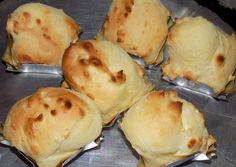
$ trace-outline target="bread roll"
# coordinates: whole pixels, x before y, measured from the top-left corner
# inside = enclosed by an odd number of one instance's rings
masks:
[[[21,64],[45,64],[55,66],[61,66],[62,57],[65,50],[70,44],[72,42],[77,40],[80,27],[73,19],[65,14],[63,10],[57,9],[53,7],[38,3],[28,3],[20,6],[16,9],[8,16],[6,28],[8,35],[8,42],[6,50],[3,59],[7,64],[12,66],[16,68]]]
[[[71,45],[64,54],[62,66],[65,81],[69,86],[71,88],[85,94],[93,100],[101,112],[104,124],[109,123],[117,115],[128,108],[133,104],[141,97],[153,88],[153,86],[144,74],[144,70],[130,58],[126,52],[118,46],[106,41],[86,40]]]
[[[167,43],[169,51],[169,61],[163,65],[162,70],[163,70],[163,74],[168,76],[171,80],[177,77],[181,77],[186,78],[195,82],[203,83],[213,88],[215,93],[218,94],[222,93],[226,88],[229,83],[235,79],[234,74],[236,67],[236,36],[227,34],[222,31],[212,23],[205,19],[201,17],[196,17],[194,18],[186,18],[178,19],[175,26],[171,30],[168,36]]]
[[[105,39],[117,44],[121,46],[125,50],[131,54],[136,55],[144,59],[145,62],[149,64],[159,64],[162,60],[162,48],[164,44],[168,32],[168,28],[167,24],[169,17],[169,12],[159,0],[113,0],[112,3],[101,30],[96,37],[99,39]]]
[[[129,109],[125,114],[120,124],[120,126],[126,137],[133,147],[140,155],[139,167],[162,167],[173,162],[189,156],[197,152],[201,152],[206,153],[211,145],[215,142],[214,138],[209,134],[204,124],[204,120],[202,114],[190,103],[178,97],[175,91],[153,91],[145,96]]]
[[[74,154],[82,147],[96,139],[100,135],[102,127],[102,123],[99,111],[97,109],[90,99],[84,95],[61,88],[47,87],[49,88],[39,88],[34,94],[19,101],[11,108],[6,120],[4,127],[4,137],[15,147],[34,160],[39,167],[56,167],[63,163],[66,159]]]

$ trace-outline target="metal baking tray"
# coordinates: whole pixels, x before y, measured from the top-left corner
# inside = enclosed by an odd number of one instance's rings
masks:
[[[227,101],[218,101],[214,99],[180,87],[169,84],[161,79],[160,69],[158,67],[153,70],[146,70],[147,74],[156,86],[157,89],[174,89],[178,91],[179,95],[197,106],[200,111],[204,113],[207,126],[210,132],[217,140],[217,156],[208,162],[198,162],[186,163],[181,166],[188,167],[236,167],[236,97],[235,93],[229,97]],[[101,144],[100,148],[83,153],[76,159],[67,166],[70,167],[137,167],[138,155],[130,147],[120,130],[115,126],[105,129],[103,133],[105,139]],[[55,86],[59,86],[62,79],[59,75],[24,73],[14,73],[6,72],[4,64],[0,63],[0,121],[4,121],[8,111],[13,104],[18,100],[33,93],[38,87]],[[44,3],[59,8],[61,8],[81,25],[83,32],[80,37],[83,39],[89,39],[94,38],[97,32],[101,26],[110,4],[112,0],[63,0],[59,1],[55,0],[38,0],[37,2]],[[161,0],[164,4],[172,13],[174,17],[191,16],[196,16],[201,15],[213,22],[225,31],[231,33],[233,30],[216,15],[206,8],[199,6],[194,0]],[[6,45],[6,33],[5,28],[7,15],[13,11],[17,7],[22,4],[33,0],[5,0],[0,3],[0,55],[3,55]],[[0,146],[0,167],[25,167],[30,166],[13,150]]]

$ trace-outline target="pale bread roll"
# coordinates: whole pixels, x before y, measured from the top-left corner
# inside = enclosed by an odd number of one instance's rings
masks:
[[[235,35],[228,35],[222,31],[212,23],[202,17],[196,17],[192,18],[184,18],[178,19],[176,23],[173,27],[169,33],[167,41],[168,50],[169,54],[169,61],[163,65],[162,69],[163,71],[163,75],[167,75],[171,80],[177,77],[183,77],[193,81],[203,83],[213,88],[215,93],[219,94],[225,91],[227,84],[234,80],[234,74],[236,67],[236,39]]]
[[[15,67],[16,69],[21,64],[45,64],[55,66],[61,66],[62,57],[65,50],[70,44],[72,42],[78,40],[78,34],[80,30],[80,26],[70,17],[63,12],[63,10],[59,9],[46,5],[38,3],[28,3],[20,6],[16,9],[8,16],[6,28],[8,35],[8,42],[6,50],[3,59],[6,63]]]
[[[103,118],[103,123],[106,124],[112,120],[120,113],[128,108],[144,95],[151,90],[153,86],[144,73],[144,70],[139,65],[135,63],[125,51],[118,46],[107,41],[86,40],[71,45],[64,54],[62,66],[65,81],[69,86],[70,88],[83,93],[90,97],[100,110]]]
[[[139,167],[163,167],[172,162],[185,158],[199,151],[204,153],[208,152],[209,147],[216,141],[208,132],[204,124],[204,120],[202,114],[190,103],[178,97],[176,91],[152,91],[141,99],[126,112],[120,123],[120,126],[126,137],[133,147],[140,155]]]
[[[162,60],[162,49],[167,36],[168,31],[168,27],[167,23],[169,18],[169,12],[162,3],[158,0],[113,0],[112,3],[101,30],[96,37],[99,39],[105,39],[117,44],[121,46],[125,50],[131,54],[138,56],[144,59],[145,62],[149,64],[159,64]]]
[[[49,88],[39,88],[33,95],[26,97],[19,101],[11,108],[6,120],[4,127],[4,137],[15,147],[34,160],[39,167],[53,167],[60,166],[64,161],[66,159],[74,154],[82,147],[96,139],[100,135],[102,127],[102,123],[99,111],[87,96],[73,91],[61,88],[47,87]]]

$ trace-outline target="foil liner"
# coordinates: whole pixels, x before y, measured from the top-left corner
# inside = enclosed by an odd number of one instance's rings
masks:
[[[67,165],[69,163],[82,152],[93,149],[94,148],[98,147],[103,139],[103,137],[99,137],[99,138],[92,142],[86,145],[80,149],[73,155],[67,159],[62,163],[61,167],[63,167]],[[34,161],[27,156],[22,152],[20,151],[10,144],[10,142],[6,140],[1,140],[1,137],[0,140],[0,144],[2,144],[9,147],[14,148],[19,152],[17,153],[20,153],[25,159],[26,160],[30,163],[32,167],[37,167],[37,166]]]
[[[37,73],[48,74],[63,75],[62,69],[60,67],[56,67],[48,65],[42,64],[22,64],[17,68],[15,68],[11,66],[7,65],[6,67],[6,71],[18,73],[24,72],[25,73]]]
[[[123,117],[123,113],[127,111],[128,110],[126,110],[122,112],[115,117],[112,121],[102,127],[105,128],[109,128],[113,126],[114,126],[115,123],[121,121],[119,120]]]
[[[207,155],[204,153],[198,152],[193,155],[184,159],[168,164],[167,167],[175,167],[187,162],[196,161],[208,161],[212,158],[210,157],[214,157],[216,155],[215,153],[211,153],[208,155]]]
[[[162,78],[164,80],[168,82],[181,87],[181,88],[188,89],[194,92],[199,93],[203,95],[204,95],[215,98],[215,99],[226,100],[227,100],[227,94],[225,95],[220,95],[218,96],[211,87],[205,84],[201,83],[197,83],[187,79],[179,77],[177,77],[172,80],[167,76],[164,75]]]
[[[183,89],[187,89],[193,92],[197,93],[210,97],[217,99],[223,100],[227,100],[227,94],[221,95],[217,95],[211,87],[205,84],[201,83],[197,83],[187,79],[179,77],[177,77],[172,80],[167,76],[165,75],[161,77],[163,78],[162,79],[172,84],[180,87]],[[132,59],[141,66],[146,69],[146,73],[149,70],[153,71],[157,71],[157,65],[146,65],[144,61],[140,58],[138,57],[132,56]],[[168,59],[168,50],[165,46],[163,50],[164,56],[164,61]]]

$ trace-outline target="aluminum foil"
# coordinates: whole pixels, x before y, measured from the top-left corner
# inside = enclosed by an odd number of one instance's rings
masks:
[[[39,64],[21,64],[17,69],[12,67],[13,66],[6,66],[6,71],[17,73],[22,73],[20,72],[29,73],[35,73],[50,74],[63,75],[62,70],[60,67],[54,67],[49,65]]]
[[[167,165],[167,167],[176,167],[181,165],[187,162],[196,161],[201,161],[199,162],[203,161],[207,161],[209,162],[211,158],[212,157],[216,155],[213,153],[209,156],[208,156],[204,153],[195,153],[195,154],[189,157],[179,161],[177,161],[173,163]]]
[[[80,149],[73,155],[67,159],[62,163],[61,167],[63,167],[70,163],[72,161],[80,154],[85,151],[90,150],[99,146],[101,141],[104,139],[101,137],[97,139],[97,140],[90,143],[86,145]],[[4,144],[3,145],[17,150],[18,153],[23,156],[25,160],[30,163],[32,167],[37,167],[37,164],[33,163],[35,162],[33,161],[22,152],[18,150],[16,149],[18,148],[16,148],[10,144],[10,142],[6,140],[2,140],[1,142],[0,140],[0,144]]]
[[[166,81],[179,86],[186,89],[191,89],[189,90],[194,91],[201,94],[212,97],[218,99],[225,100],[227,99],[227,95],[223,95],[217,96],[214,91],[211,87],[205,84],[201,83],[197,83],[190,80],[184,79],[186,78],[177,77],[172,80],[170,80],[168,76],[163,76],[162,78]]]

